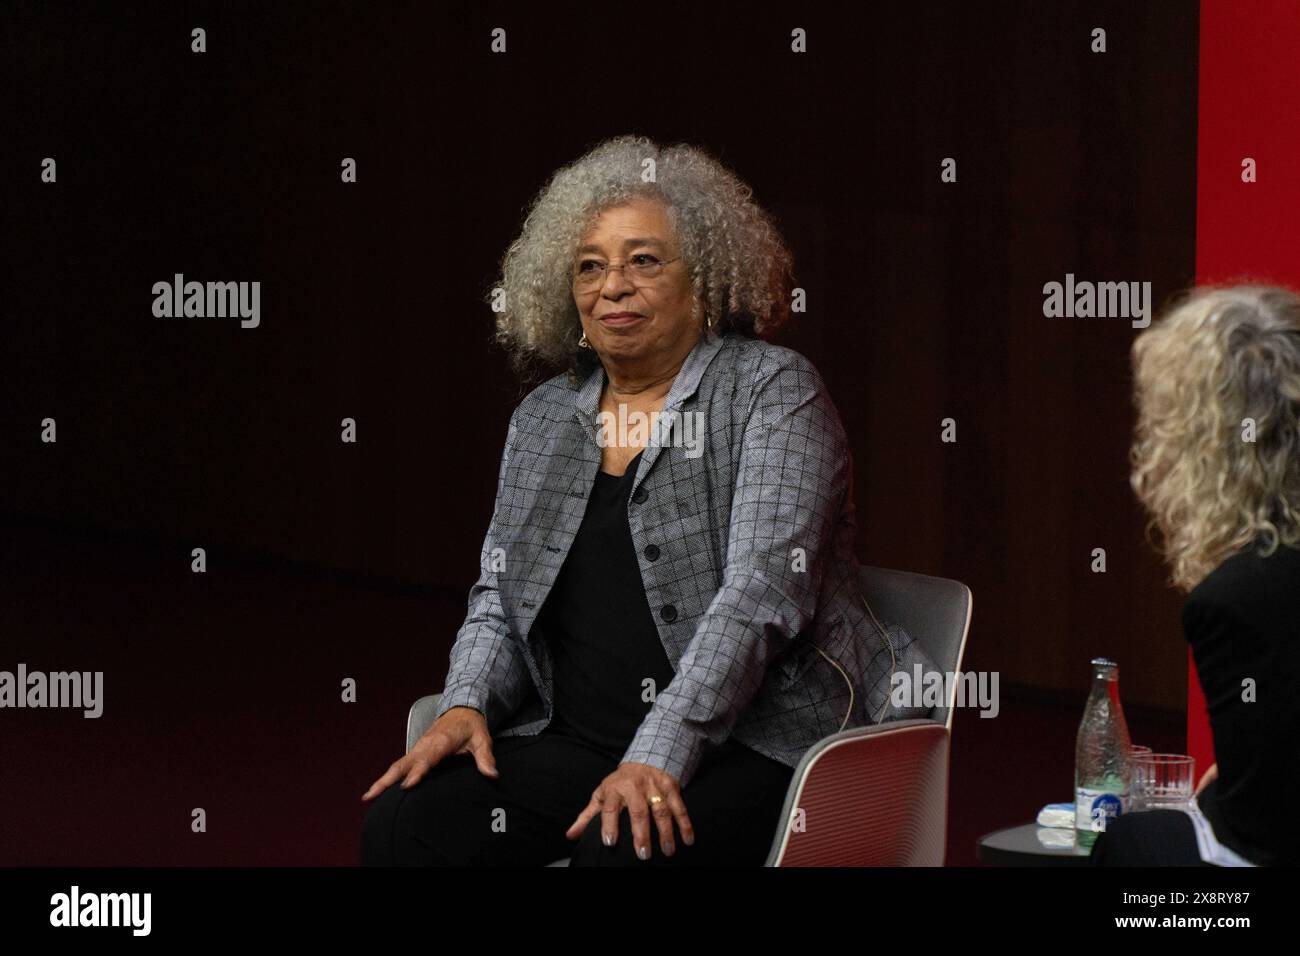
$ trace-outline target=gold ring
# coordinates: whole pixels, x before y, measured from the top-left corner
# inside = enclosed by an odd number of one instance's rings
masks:
[[[661,802],[665,799],[661,796],[657,795],[651,795],[649,798],[649,802],[652,806],[659,802]]]

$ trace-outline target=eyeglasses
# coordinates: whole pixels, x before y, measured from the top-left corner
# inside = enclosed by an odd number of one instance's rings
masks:
[[[664,260],[646,252],[632,255],[626,263],[616,265],[589,258],[580,260],[574,267],[572,277],[574,288],[579,291],[588,292],[598,289],[604,284],[606,273],[611,269],[620,268],[625,270],[624,275],[644,280],[652,280],[661,275],[666,265],[683,258],[679,256]]]

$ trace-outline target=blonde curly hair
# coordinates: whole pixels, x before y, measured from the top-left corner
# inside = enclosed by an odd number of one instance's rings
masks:
[[[1258,541],[1263,555],[1300,542],[1300,296],[1290,289],[1267,285],[1204,286],[1189,291],[1134,341],[1131,352],[1138,417],[1131,452],[1131,487],[1150,515],[1147,532],[1159,535],[1153,544],[1171,566],[1171,583],[1187,592],[1227,557]]]
[[[750,336],[766,336],[788,320],[793,279],[791,255],[770,216],[752,199],[752,189],[714,158],[695,146],[683,144],[661,147],[647,137],[628,135],[606,140],[554,174],[532,202],[518,237],[509,247],[500,264],[500,275],[484,298],[493,305],[503,291],[504,309],[496,314],[495,340],[509,351],[514,369],[522,375],[539,365],[567,370],[581,377],[597,360],[591,350],[577,347],[582,332],[571,286],[571,271],[577,246],[603,210],[639,196],[664,201],[682,254],[689,267],[696,300],[695,317],[703,325],[700,302],[717,335],[734,332]],[[654,160],[655,182],[642,182],[646,159]]]

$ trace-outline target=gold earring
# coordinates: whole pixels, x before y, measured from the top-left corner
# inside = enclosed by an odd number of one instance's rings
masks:
[[[591,347],[586,335],[585,330],[578,342],[578,346],[581,348],[585,348],[590,349]]]
[[[710,313],[706,313],[707,332],[711,333],[713,328],[713,319]]]

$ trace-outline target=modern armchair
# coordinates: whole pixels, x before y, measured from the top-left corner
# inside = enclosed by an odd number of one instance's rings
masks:
[[[918,641],[932,661],[954,676],[943,704],[932,709],[928,717],[853,728],[830,735],[811,747],[796,766],[766,866],[943,866],[947,836],[949,746],[957,686],[971,618],[972,594],[965,584],[952,580],[890,569],[862,567],[862,588],[879,620],[899,624]],[[406,747],[408,752],[433,721],[441,695],[428,695],[417,700],[408,713]],[[548,865],[565,867],[567,858]]]

